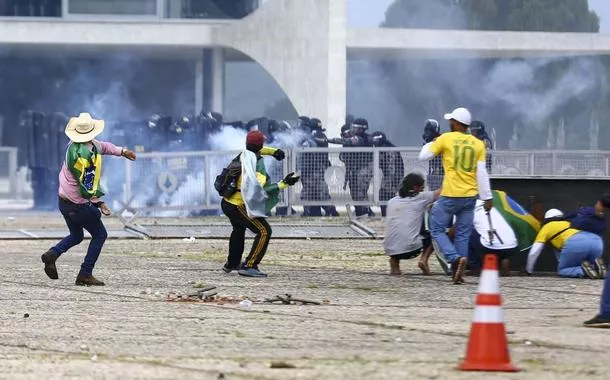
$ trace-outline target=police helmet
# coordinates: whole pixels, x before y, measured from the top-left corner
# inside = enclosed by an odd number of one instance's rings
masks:
[[[422,137],[425,142],[428,143],[432,141],[437,137],[440,135],[440,126],[437,120],[433,119],[429,119],[425,121],[424,132],[422,136]]]
[[[386,136],[383,132],[379,131],[375,131],[371,136],[372,142],[374,146],[381,146],[387,143],[387,138]]]
[[[153,114],[149,119],[148,123],[148,127],[152,129],[158,128],[159,127],[159,123],[161,119],[161,115],[157,114]]]
[[[363,133],[368,129],[368,122],[366,119],[362,118],[357,118],[352,122],[351,126],[351,130],[356,134]]]
[[[323,125],[320,119],[316,118],[311,118],[309,124],[311,129],[314,130],[325,131],[325,129],[323,127]]]
[[[485,126],[483,122],[477,120],[473,120],[470,126],[471,134],[481,140],[488,138]]]

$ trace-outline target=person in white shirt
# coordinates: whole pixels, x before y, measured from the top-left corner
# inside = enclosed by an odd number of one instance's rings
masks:
[[[483,201],[477,199],[474,212],[473,228],[470,239],[468,262],[469,268],[475,273],[480,271],[483,256],[488,253],[497,255],[500,263],[501,274],[506,276],[510,274],[509,259],[514,253],[518,252],[518,240],[516,235],[511,226],[497,209],[492,208],[489,212],[485,211]]]
[[[421,234],[422,225],[426,208],[432,204],[439,197],[440,191],[424,191],[424,179],[420,174],[410,173],[402,180],[398,196],[391,199],[388,203],[386,221],[386,235],[384,241],[385,254],[390,256],[391,275],[400,275],[400,260],[416,258],[427,248],[423,243],[424,239]],[[427,268],[427,256],[423,255],[419,264],[420,269]],[[428,246],[432,243],[428,240]]]

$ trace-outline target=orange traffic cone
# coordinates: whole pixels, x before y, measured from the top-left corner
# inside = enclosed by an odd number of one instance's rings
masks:
[[[477,294],[474,315],[465,359],[461,364],[458,369],[466,371],[490,371],[513,372],[520,371],[511,362],[504,324],[501,297],[499,290],[499,281],[497,261],[496,255],[487,254],[484,259],[484,263]]]

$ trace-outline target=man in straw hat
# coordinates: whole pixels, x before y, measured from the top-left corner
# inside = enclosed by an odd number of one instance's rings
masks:
[[[75,284],[83,286],[103,286],[104,282],[97,279],[91,274],[107,237],[107,233],[101,218],[101,214],[110,215],[110,211],[106,204],[99,199],[105,194],[100,186],[100,181],[103,155],[109,155],[122,156],[132,161],[136,159],[135,152],[116,146],[108,142],[100,141],[94,139],[104,131],[104,120],[94,120],[88,113],[82,113],[77,117],[72,117],[66,126],[65,133],[71,141],[67,148],[63,165],[59,174],[59,209],[67,224],[70,234],[41,256],[44,266],[45,273],[52,279],[59,279],[55,263],[58,257],[83,240],[83,228],[91,234],[92,238]]]

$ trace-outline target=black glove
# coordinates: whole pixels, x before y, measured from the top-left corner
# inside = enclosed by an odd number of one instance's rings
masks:
[[[300,179],[300,177],[299,176],[295,176],[295,174],[296,173],[292,172],[288,174],[282,181],[288,185],[291,186],[295,185]]]
[[[281,161],[285,159],[286,155],[284,151],[280,149],[277,149],[272,155],[276,160]]]

